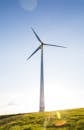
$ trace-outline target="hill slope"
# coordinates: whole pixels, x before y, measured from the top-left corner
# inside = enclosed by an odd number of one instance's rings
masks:
[[[81,109],[64,110],[60,111],[46,112],[40,113],[42,112],[38,113],[32,113],[24,114],[10,115],[0,116],[0,130],[84,130],[84,108],[79,108]]]

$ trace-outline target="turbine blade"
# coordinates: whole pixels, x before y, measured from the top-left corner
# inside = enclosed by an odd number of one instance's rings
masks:
[[[26,59],[29,60],[41,47],[42,46],[40,46]]]
[[[63,46],[50,44],[45,44],[45,43],[42,45],[52,46],[57,47],[66,48],[68,47]]]
[[[41,39],[39,37],[33,28],[31,28],[33,32],[37,38],[40,43],[42,43]]]

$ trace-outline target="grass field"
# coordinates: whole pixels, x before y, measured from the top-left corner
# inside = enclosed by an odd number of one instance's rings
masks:
[[[60,111],[47,112],[33,113],[24,114],[8,115],[0,116],[0,130],[84,130],[84,108],[79,108],[81,109],[64,110]]]

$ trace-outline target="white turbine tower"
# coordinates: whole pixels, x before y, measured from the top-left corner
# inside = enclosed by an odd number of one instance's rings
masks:
[[[33,32],[37,38],[40,43],[39,47],[26,59],[28,60],[39,50],[41,50],[41,69],[40,82],[40,102],[39,106],[40,104],[39,109],[40,113],[41,112],[45,111],[45,106],[44,93],[44,73],[43,60],[43,46],[50,46],[57,47],[66,48],[66,47],[58,45],[48,44],[45,43],[41,41],[41,40],[37,34],[34,30],[35,29],[31,28]]]

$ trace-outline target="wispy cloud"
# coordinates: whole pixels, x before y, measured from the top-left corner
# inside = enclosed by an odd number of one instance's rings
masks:
[[[38,0],[19,0],[20,5],[24,10],[29,11],[33,11],[35,8],[36,10],[36,8],[38,4]]]
[[[17,104],[15,102],[11,101],[9,102],[8,102],[7,106],[17,106]]]

